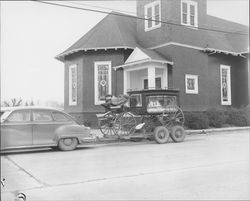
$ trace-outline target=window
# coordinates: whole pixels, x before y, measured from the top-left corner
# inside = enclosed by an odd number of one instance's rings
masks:
[[[69,105],[77,105],[77,65],[75,64],[70,66],[69,67]]]
[[[198,76],[196,75],[185,75],[185,79],[186,91],[187,94],[198,94]]]
[[[106,95],[111,94],[111,61],[104,61],[102,62],[95,62],[95,104],[98,105],[105,102],[105,99]]]
[[[58,122],[67,122],[72,120],[64,114],[60,112],[53,112],[52,115],[53,115],[53,119]]]
[[[49,111],[34,111],[33,114],[33,121],[41,121],[45,122],[48,121],[52,121],[52,119],[51,115]]]
[[[161,89],[161,77],[157,77],[156,79],[155,77],[155,88],[157,89]],[[144,79],[144,84],[143,82],[144,89],[148,89],[148,79]]]
[[[182,0],[181,5],[181,24],[184,25],[196,27],[198,27],[198,17],[197,6],[197,2],[189,0]]]
[[[132,94],[130,97],[130,107],[141,107],[142,105],[142,103],[141,94]]]
[[[231,105],[231,79],[230,66],[222,65],[220,67],[220,74],[221,90],[221,104],[224,105]]]
[[[161,10],[160,1],[156,1],[149,4],[145,5],[144,10],[145,14],[145,18],[148,20],[145,20],[145,31],[148,31],[157,28],[161,26],[161,21],[160,23],[161,17]]]
[[[8,119],[8,121],[13,122],[25,122],[30,121],[30,111],[16,111],[12,113]]]
[[[152,113],[161,113],[166,110],[166,107],[170,105],[177,105],[177,103],[176,96],[156,95],[158,96],[147,96],[146,99],[147,108],[147,112]]]

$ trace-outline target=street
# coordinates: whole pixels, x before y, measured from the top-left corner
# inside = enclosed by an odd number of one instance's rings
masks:
[[[5,178],[4,186],[1,185],[1,199],[4,201],[14,200],[15,195],[20,192],[24,193],[27,197],[27,201],[46,200],[142,200],[225,200],[250,200],[249,161],[249,131],[236,131],[228,133],[219,133],[192,135],[188,135],[183,143],[174,143],[170,140],[168,144],[157,144],[153,141],[134,142],[84,147],[80,147],[74,151],[66,152],[46,150],[35,151],[19,153],[3,154],[1,157],[1,179]]]

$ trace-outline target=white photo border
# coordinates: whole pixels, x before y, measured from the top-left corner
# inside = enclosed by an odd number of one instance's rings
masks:
[[[185,77],[185,88],[186,94],[197,94],[199,93],[198,86],[198,75],[196,75],[186,74]],[[189,89],[188,86],[188,80],[190,79],[194,80],[194,89]]]

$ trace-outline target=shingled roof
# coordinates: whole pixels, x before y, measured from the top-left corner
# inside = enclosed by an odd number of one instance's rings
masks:
[[[224,30],[225,32],[208,31],[207,34],[207,42],[208,48],[226,51],[226,52],[239,53],[248,52],[249,40],[249,27],[238,23],[236,23],[222,19],[213,16],[207,15],[207,21],[211,28],[213,29]]]
[[[120,48],[129,48],[133,49],[137,46],[136,37],[136,19],[132,16],[126,15],[121,13],[113,12],[108,15],[95,26],[81,38],[65,51],[55,57],[59,60],[65,56],[81,50],[99,49]]]
[[[117,48],[134,49],[137,47],[141,47],[141,45],[137,43],[137,37],[136,17],[116,12],[113,12],[108,15],[95,26],[81,38],[65,51],[60,54],[56,56],[56,59],[61,60],[67,55],[69,55],[79,51],[95,50],[100,49],[115,49]],[[226,31],[230,33],[211,31],[207,31],[205,42],[206,40],[207,48],[201,47],[208,51],[214,51],[230,53],[234,55],[240,55],[238,54],[249,52],[248,43],[248,35],[240,34],[236,31],[240,31],[240,33],[248,33],[248,26],[221,19],[213,16],[207,15],[207,21],[208,25],[213,29],[217,29]]]

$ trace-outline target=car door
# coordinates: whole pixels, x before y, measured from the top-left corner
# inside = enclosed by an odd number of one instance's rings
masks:
[[[24,146],[31,146],[32,144],[32,126],[30,110],[18,110],[10,113],[10,114],[1,124],[1,149],[10,148],[12,148]]]
[[[52,118],[50,110],[34,110],[32,111],[33,129],[33,144],[36,145],[50,145],[54,144],[54,141],[53,141],[55,134],[55,129],[54,122]]]
[[[69,116],[59,111],[53,111],[52,114],[55,124],[55,130],[56,130],[63,126],[68,125],[77,125]]]

